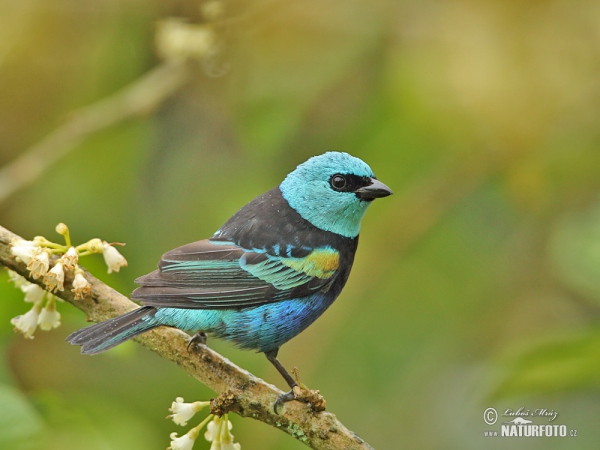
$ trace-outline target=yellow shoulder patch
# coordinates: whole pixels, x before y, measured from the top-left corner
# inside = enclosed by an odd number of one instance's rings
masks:
[[[302,272],[312,277],[316,277],[322,279],[326,279],[331,277],[339,267],[339,252],[331,248],[327,247],[313,250],[309,255],[303,258],[281,258],[281,263],[299,272]]]

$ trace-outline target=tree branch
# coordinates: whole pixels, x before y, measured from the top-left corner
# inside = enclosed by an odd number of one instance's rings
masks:
[[[219,396],[221,412],[232,411],[244,417],[249,417],[271,425],[291,435],[313,449],[342,449],[363,450],[373,448],[347,428],[330,412],[314,412],[305,404],[298,402],[288,402],[280,415],[275,414],[272,406],[277,396],[282,393],[279,389],[239,367],[206,346],[200,346],[190,354],[187,350],[189,335],[179,330],[167,327],[160,327],[135,338],[137,342],[178,365],[187,373],[218,393],[225,394]],[[86,313],[91,320],[100,322],[139,307],[130,300],[91,275],[86,270],[86,277],[92,286],[91,293],[82,300],[76,300],[71,290],[71,279],[65,279],[65,291],[59,291],[56,295]],[[30,278],[26,265],[14,258],[10,251],[10,241],[18,236],[0,226],[0,264],[5,266],[44,288],[43,281]]]
[[[32,183],[49,167],[73,149],[89,135],[130,118],[141,116],[151,113],[166,99],[176,92],[188,78],[188,70],[184,61],[169,61],[160,65],[114,94],[91,105],[71,113],[63,124],[11,162],[0,169],[0,203],[17,191]]]

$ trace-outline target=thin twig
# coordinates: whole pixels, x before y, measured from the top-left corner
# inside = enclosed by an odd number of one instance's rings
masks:
[[[348,429],[330,412],[314,412],[305,404],[298,402],[291,402],[286,404],[282,413],[278,415],[273,412],[273,404],[277,396],[283,392],[239,367],[206,346],[200,346],[192,352],[187,351],[189,336],[181,331],[166,327],[159,327],[134,339],[139,343],[178,365],[187,373],[218,393],[226,393],[218,398],[226,401],[226,410],[267,423],[291,435],[313,449],[342,449],[365,450],[373,448]],[[91,275],[86,271],[86,277],[92,286],[91,293],[82,300],[75,300],[70,280],[65,281],[65,290],[57,293],[59,297],[85,312],[90,319],[96,322],[103,321],[134,309],[137,305],[124,296]],[[43,281],[29,278],[29,272],[24,264],[13,257],[10,251],[10,241],[18,236],[0,226],[0,263],[44,288]]]
[[[95,103],[70,114],[63,125],[53,131],[39,142],[8,164],[0,169],[0,203],[16,192],[32,183],[53,164],[73,149],[89,135],[130,118],[141,116],[151,113],[167,98],[179,89],[188,78],[187,66],[182,60],[163,63],[114,94]]]

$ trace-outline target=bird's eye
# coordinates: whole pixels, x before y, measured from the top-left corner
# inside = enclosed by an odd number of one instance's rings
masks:
[[[343,175],[337,174],[330,179],[330,185],[336,190],[342,190],[346,185],[346,179]]]

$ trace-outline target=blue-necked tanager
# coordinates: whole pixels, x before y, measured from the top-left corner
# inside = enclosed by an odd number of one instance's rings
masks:
[[[211,238],[184,245],[164,254],[156,270],[135,280],[140,285],[131,295],[144,306],[123,315],[72,333],[67,339],[71,344],[81,345],[83,354],[96,354],[109,349],[137,335],[159,326],[169,326],[197,333],[193,340],[206,342],[206,333],[232,342],[240,348],[264,352],[292,389],[298,385],[277,359],[279,348],[314,322],[336,299],[347,281],[357,248],[361,220],[368,207],[374,199],[391,195],[392,191],[375,177],[370,167],[361,160],[346,153],[329,152],[309,159],[289,174],[281,184],[248,203],[232,216]],[[295,398],[291,390],[277,399],[275,407]]]

